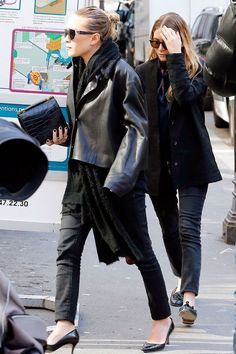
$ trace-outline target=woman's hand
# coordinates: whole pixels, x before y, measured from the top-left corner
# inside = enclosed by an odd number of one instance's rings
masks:
[[[161,30],[160,34],[167,47],[168,51],[170,54],[177,53],[181,53],[181,49],[182,45],[181,38],[179,32],[175,32],[173,29],[169,28],[164,25],[161,29]]]
[[[63,144],[67,141],[68,137],[68,127],[66,127],[65,126],[64,131],[62,127],[59,127],[58,130],[56,129],[53,130],[52,136],[52,140],[48,139],[47,138],[46,144],[50,146],[54,144],[57,145]]]

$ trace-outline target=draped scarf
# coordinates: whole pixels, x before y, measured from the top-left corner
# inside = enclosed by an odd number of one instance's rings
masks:
[[[101,46],[94,54],[90,59],[87,65],[85,65],[84,61],[80,56],[78,59],[78,82],[77,87],[74,87],[75,91],[75,101],[78,102],[82,96],[89,82],[90,82],[98,75],[102,75],[103,78],[107,79],[110,77],[112,70],[119,59],[120,59],[121,55],[118,48],[117,44],[110,39],[104,41]]]

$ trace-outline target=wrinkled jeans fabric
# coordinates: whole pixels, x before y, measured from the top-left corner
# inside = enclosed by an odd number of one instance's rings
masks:
[[[164,180],[160,187],[160,196],[150,196],[162,229],[164,243],[171,266],[174,274],[182,279],[181,284],[181,292],[194,292],[197,296],[199,289],[199,282],[201,266],[201,220],[202,212],[207,191],[208,185],[195,186],[178,189],[178,200],[177,197],[177,191],[172,187],[170,178]]]
[[[57,269],[55,315],[56,321],[61,320],[67,320],[74,322],[79,291],[81,258],[87,236],[92,227],[95,234],[96,228],[92,223],[89,216],[81,221],[81,205],[74,203],[69,204],[63,205],[60,236],[58,247]],[[137,244],[142,249],[144,256],[144,260],[136,264],[142,276],[146,291],[152,319],[156,320],[167,318],[170,314],[170,310],[165,285],[160,266],[152,249],[147,227],[145,197],[144,192],[138,189],[131,192],[121,198],[117,198],[117,209],[120,210],[119,216],[126,228]]]

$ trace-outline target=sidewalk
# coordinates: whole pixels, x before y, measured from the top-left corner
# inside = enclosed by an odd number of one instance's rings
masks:
[[[164,352],[175,354],[233,354],[232,343],[232,336],[224,336],[210,335],[202,331],[191,328],[180,330],[177,328],[170,339],[170,344],[165,346]],[[129,343],[120,342],[114,343],[108,342],[110,343],[99,342],[92,345],[90,343],[88,349],[86,341],[82,340],[79,345],[80,349],[75,349],[74,354],[140,354],[143,352],[139,349],[142,347],[143,341],[136,342],[126,341]],[[67,347],[54,352],[57,354],[69,354],[71,348]]]
[[[198,317],[195,325],[191,327],[183,325],[178,315],[178,308],[172,308],[172,316],[176,327],[170,338],[170,344],[165,347],[164,353],[179,354],[233,354],[233,332],[234,292],[236,288],[235,275],[235,246],[227,245],[222,239],[222,223],[232,205],[233,177],[233,165],[234,161],[233,146],[229,144],[225,129],[221,130],[213,127],[212,113],[207,113],[206,119],[217,161],[224,181],[210,185],[204,210],[202,222],[202,267],[199,296],[197,300]],[[80,318],[79,322],[80,342],[73,354],[142,354],[140,350],[150,329],[150,317],[143,285],[136,268],[127,266],[123,260],[108,267],[98,262],[93,237],[88,237],[82,260],[82,273],[80,299]],[[0,230],[0,267],[11,280],[18,294],[30,295],[55,296],[55,267],[57,234],[21,232]],[[147,197],[147,209],[149,232],[166,281],[168,295],[175,285],[175,280],[170,269],[163,243],[158,223],[149,199]],[[53,312],[43,310],[38,313],[46,322],[48,327],[53,325]],[[67,347],[54,352],[58,354],[70,354],[71,349]]]
[[[210,185],[203,216],[202,225],[202,269],[200,293],[198,300],[198,319],[194,326],[187,327],[182,324],[178,314],[178,309],[172,308],[172,316],[176,327],[170,338],[170,345],[166,346],[164,352],[175,354],[225,354],[233,353],[233,310],[234,302],[233,293],[236,288],[235,279],[235,262],[234,258],[235,246],[227,245],[222,239],[222,223],[231,206],[233,186],[232,182],[233,176],[233,148],[228,139],[225,130],[215,130],[211,113],[207,113],[206,117],[208,128],[211,138],[214,152],[223,177],[223,182]],[[111,338],[111,333],[105,329],[99,331],[89,324],[90,332],[83,332],[83,324],[81,330],[81,340],[74,353],[89,354],[129,354],[142,353],[140,349],[144,341],[147,330],[140,329],[140,338],[132,340],[128,334],[122,332],[122,339],[115,332]],[[156,229],[156,218],[149,200],[147,200],[147,211],[149,222],[149,229],[153,242],[154,248],[159,253],[160,241],[155,239]],[[165,256],[161,251],[161,256],[158,254],[169,293],[173,285],[172,273],[167,271],[169,266]],[[90,309],[92,299],[82,298],[82,302],[86,301],[84,316],[92,317],[95,308]],[[68,354],[70,348],[57,350],[58,354]],[[92,331],[97,331],[97,337],[89,339]],[[104,328],[103,319],[101,319],[101,328]],[[123,327],[127,328],[129,324],[125,323]],[[98,294],[97,302],[101,302]]]

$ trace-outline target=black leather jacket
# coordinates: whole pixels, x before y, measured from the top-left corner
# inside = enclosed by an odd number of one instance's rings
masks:
[[[70,121],[70,126],[72,130],[71,139],[71,147],[70,156],[72,156],[75,142],[76,131],[77,133],[77,138],[76,142],[78,150],[78,160],[105,168],[109,168],[109,172],[105,181],[104,187],[109,189],[119,196],[123,195],[130,191],[134,186],[138,177],[140,172],[144,169],[147,144],[147,120],[144,105],[144,96],[141,82],[138,76],[132,68],[121,58],[116,64],[115,69],[108,75],[109,79],[105,79],[102,73],[89,83],[78,103],[74,101],[73,78],[77,73],[77,69],[75,61],[73,65],[73,75],[69,89],[67,103]]]

